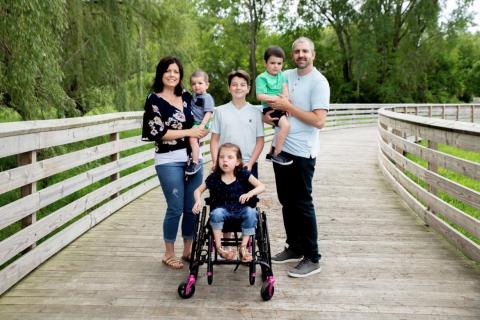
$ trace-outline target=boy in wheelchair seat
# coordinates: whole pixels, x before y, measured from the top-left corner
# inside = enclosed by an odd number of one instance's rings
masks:
[[[201,194],[208,189],[210,194],[210,223],[214,237],[216,250],[221,257],[227,260],[233,260],[235,257],[235,253],[231,251],[223,249],[221,243],[222,231],[225,220],[236,219],[241,222],[242,234],[242,240],[239,252],[241,261],[248,262],[252,261],[252,256],[246,248],[250,236],[255,234],[257,219],[256,210],[248,205],[248,201],[253,197],[261,193],[265,190],[265,185],[257,179],[247,170],[243,167],[241,151],[237,145],[230,143],[225,143],[220,146],[218,153],[218,158],[214,170],[198,188],[194,192],[195,203],[192,211],[196,214],[200,213],[201,205]]]

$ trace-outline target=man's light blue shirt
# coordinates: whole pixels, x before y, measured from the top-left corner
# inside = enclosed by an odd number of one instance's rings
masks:
[[[330,89],[328,81],[315,67],[313,70],[304,76],[299,76],[296,69],[292,69],[285,71],[285,76],[287,77],[289,97],[295,107],[299,108],[305,111],[312,111],[318,109],[324,109],[328,111],[329,107],[330,93]],[[294,155],[307,158],[311,157],[315,158],[319,151],[319,129],[305,123],[294,117],[290,116],[288,120],[290,124],[290,129],[282,150]]]

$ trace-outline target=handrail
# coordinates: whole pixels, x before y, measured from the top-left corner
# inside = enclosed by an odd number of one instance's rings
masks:
[[[430,226],[439,232],[467,256],[476,261],[480,261],[480,220],[471,215],[462,206],[455,206],[444,199],[452,198],[476,210],[480,210],[480,191],[459,183],[441,174],[441,168],[475,181],[480,180],[480,163],[439,151],[439,146],[444,145],[469,152],[480,152],[480,124],[472,122],[479,119],[480,105],[471,104],[447,106],[443,105],[429,106],[392,106],[378,110],[379,152],[380,168],[393,186],[412,209]],[[410,154],[427,162],[426,168],[409,158]],[[455,119],[449,120],[432,118],[435,114],[437,117]],[[456,121],[463,119],[471,122]]]

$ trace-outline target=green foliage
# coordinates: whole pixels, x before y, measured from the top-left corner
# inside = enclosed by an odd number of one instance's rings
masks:
[[[61,36],[66,27],[66,15],[64,1],[23,0],[13,1],[0,1],[0,10],[2,18],[0,22],[1,42],[0,53],[1,77],[0,88],[1,104],[16,111],[23,119],[54,118],[69,112],[73,106],[72,101],[65,93],[61,85],[63,74],[60,57],[61,48]]]
[[[262,52],[268,45],[282,45],[289,58],[292,40],[303,35],[310,37],[316,44],[316,65],[329,79],[332,91],[331,102],[445,102],[468,101],[480,94],[480,35],[466,32],[471,17],[464,13],[473,4],[471,0],[460,1],[451,19],[442,25],[438,20],[442,2],[426,0],[363,0],[356,2],[349,0],[284,0],[280,3],[269,0],[181,0],[133,1],[22,0],[14,1],[0,0],[0,121],[69,117],[113,111],[142,110],[145,95],[150,91],[156,64],[163,55],[177,55],[185,66],[184,86],[189,90],[189,75],[196,69],[204,69],[210,76],[210,91],[218,105],[230,100],[226,83],[227,74],[234,69],[247,69],[253,78],[263,69]],[[287,57],[286,67],[293,67]]]

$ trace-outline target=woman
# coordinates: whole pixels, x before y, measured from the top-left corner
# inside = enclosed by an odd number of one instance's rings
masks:
[[[184,240],[184,247],[182,257],[184,261],[189,259],[195,219],[191,210],[194,204],[193,191],[201,184],[203,177],[203,170],[199,170],[196,174],[186,177],[185,173],[188,157],[187,153],[188,137],[202,138],[207,135],[207,130],[199,128],[193,128],[193,116],[190,108],[192,96],[183,90],[182,84],[183,74],[183,68],[181,62],[176,57],[168,56],[161,59],[156,68],[156,74],[153,86],[153,93],[146,98],[142,135],[142,140],[155,141],[155,167],[167,204],[167,208],[163,224],[163,232],[166,251],[162,260],[164,264],[174,269],[184,268],[182,260],[175,256],[174,245],[176,239],[179,222],[183,212],[182,227],[182,236]]]

